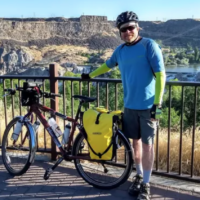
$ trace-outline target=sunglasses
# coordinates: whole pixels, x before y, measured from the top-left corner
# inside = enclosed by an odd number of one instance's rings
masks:
[[[120,32],[124,32],[124,34],[127,30],[132,31],[137,27],[135,26],[131,26],[123,28],[122,29],[121,27]]]

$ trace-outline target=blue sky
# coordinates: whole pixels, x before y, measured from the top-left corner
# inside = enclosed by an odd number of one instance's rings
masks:
[[[68,18],[73,17],[79,17],[84,14],[85,15],[94,15],[107,16],[109,20],[115,20],[118,14],[125,11],[130,10],[136,12],[141,20],[153,21],[154,20],[160,20],[165,21],[171,19],[198,18],[200,18],[200,0],[136,0],[72,0],[0,0],[0,18],[19,17],[17,18],[36,17],[64,17]]]

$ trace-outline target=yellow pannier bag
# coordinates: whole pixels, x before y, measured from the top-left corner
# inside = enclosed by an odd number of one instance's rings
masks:
[[[113,132],[113,128],[114,124],[118,119],[118,118],[115,114],[111,113],[103,112],[99,112],[93,109],[89,109],[83,113],[83,124],[86,134],[86,139],[88,143],[89,147],[89,151],[91,159],[100,160],[112,160],[115,154],[115,135]]]
[[[109,110],[105,109],[107,108],[99,107],[94,107],[93,109],[101,113],[109,113]]]
[[[122,130],[123,130],[123,112],[121,110],[117,110],[115,111],[111,111],[110,113],[115,115],[119,117],[118,126],[119,129]]]

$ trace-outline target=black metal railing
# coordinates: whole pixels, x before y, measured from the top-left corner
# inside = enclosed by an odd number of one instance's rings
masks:
[[[167,130],[166,155],[165,166],[160,167],[160,159],[161,155],[160,152],[161,130],[163,127],[158,128],[155,143],[155,163],[153,173],[170,177],[197,182],[200,182],[200,175],[194,173],[194,164],[198,158],[195,155],[195,144],[200,141],[196,141],[197,115],[197,106],[198,88],[200,83],[194,82],[180,82],[176,81],[174,82],[167,82],[166,86],[169,94],[168,99],[168,122],[166,130]],[[97,78],[86,81],[82,81],[80,78],[72,77],[58,77],[52,75],[50,76],[42,77],[24,76],[0,76],[2,81],[3,89],[7,87],[13,87],[17,79],[18,85],[20,85],[22,81],[31,79],[35,81],[40,80],[43,84],[42,91],[49,90],[55,92],[55,85],[51,84],[49,89],[47,82],[59,82],[59,92],[62,93],[63,97],[60,101],[59,108],[60,112],[74,117],[75,111],[77,106],[72,97],[75,92],[81,95],[96,95],[97,99],[95,106],[104,106],[109,110],[111,106],[114,110],[123,109],[121,104],[123,100],[119,99],[122,95],[121,87],[122,88],[120,79],[109,79]],[[184,164],[183,159],[183,146],[184,126],[184,102],[185,96],[184,92],[186,87],[190,87],[194,90],[192,108],[193,106],[193,120],[191,138],[191,143],[187,145],[191,147],[190,151],[191,153],[188,164],[190,170],[185,173],[182,168]],[[171,132],[172,126],[171,122],[172,118],[172,98],[173,100],[172,91],[176,86],[181,87],[181,95],[180,99],[181,103],[180,112],[180,125],[178,134],[179,136],[179,147],[177,153],[177,169],[174,170],[171,166],[172,155],[171,154]],[[23,110],[20,104],[20,96],[15,97],[4,98],[3,102],[3,106],[1,109],[4,113],[5,127],[8,123],[8,99],[10,103],[11,114],[10,118],[13,118],[16,114],[16,98],[18,98],[19,114],[22,115],[25,110]],[[46,138],[48,138],[44,129],[43,136],[45,141],[41,147],[38,143],[38,152],[45,152],[53,154],[54,159],[57,154],[56,148],[52,146],[48,147]],[[0,135],[1,139],[4,131],[1,126]],[[49,103],[43,99],[43,100],[44,105]],[[109,101],[112,94],[112,102]],[[89,107],[93,105],[90,104]]]

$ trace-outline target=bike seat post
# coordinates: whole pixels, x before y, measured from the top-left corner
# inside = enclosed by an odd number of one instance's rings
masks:
[[[75,120],[77,121],[80,113],[81,111],[82,104],[85,102],[82,100],[80,100],[80,101],[76,115]]]

